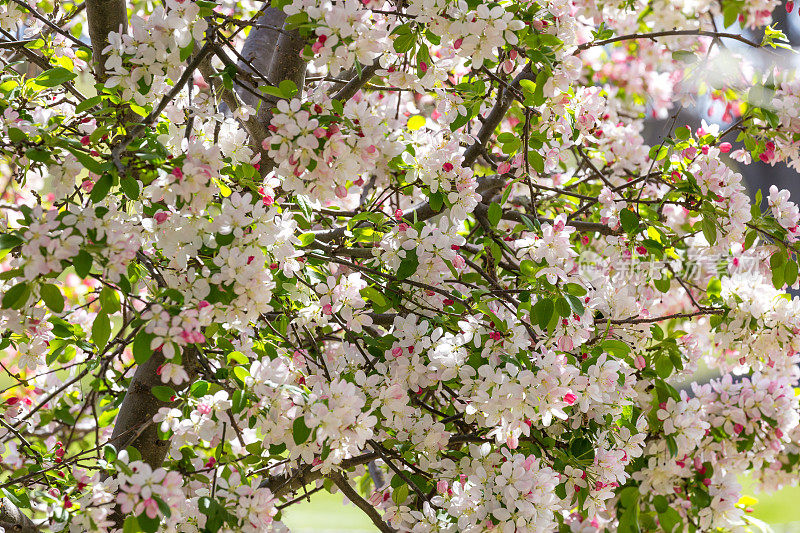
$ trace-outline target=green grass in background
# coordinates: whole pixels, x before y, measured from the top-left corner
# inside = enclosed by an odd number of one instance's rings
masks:
[[[351,504],[343,504],[343,494],[329,494],[323,490],[311,496],[311,502],[303,502],[289,508],[284,515],[284,522],[293,533],[370,533],[378,531],[367,517],[357,508]],[[740,480],[743,487],[742,494],[756,498],[758,502],[749,506],[753,511],[751,515],[770,524],[789,524],[775,529],[785,532],[800,532],[800,487],[789,487],[772,494],[759,494],[755,492],[755,485],[748,479],[744,478]]]
[[[378,531],[367,516],[355,506],[349,503],[343,505],[344,497],[341,493],[331,494],[323,490],[312,495],[310,503],[306,501],[289,507],[284,514],[284,522],[290,529],[294,533],[370,533]]]
[[[800,487],[787,487],[774,493],[756,493],[754,483],[746,478],[740,478],[743,489],[742,494],[754,497],[758,502],[748,506],[753,509],[752,516],[770,524],[779,524],[796,523],[796,528],[782,530],[787,531],[800,531]]]

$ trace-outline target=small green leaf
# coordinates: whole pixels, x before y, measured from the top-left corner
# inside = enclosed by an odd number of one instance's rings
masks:
[[[75,114],[79,114],[101,103],[103,98],[99,95],[92,97],[87,99],[77,105],[75,109]]]
[[[790,286],[794,284],[797,279],[798,273],[798,263],[793,260],[788,260],[785,266],[783,279],[784,283]]]
[[[241,352],[237,351],[232,351],[227,356],[227,361],[230,366],[233,366],[233,364],[248,365],[249,361],[246,355]]]
[[[311,434],[312,430],[306,426],[303,416],[298,418],[293,421],[293,438],[296,445],[299,445],[305,442]]]
[[[292,80],[285,79],[279,83],[278,87],[285,98],[290,99],[296,94],[298,90],[296,85]]]
[[[104,312],[110,315],[118,312],[121,308],[119,296],[117,292],[108,286],[104,286],[101,291],[100,296],[100,300],[101,306]]]
[[[87,277],[90,271],[92,266],[93,260],[92,256],[87,252],[85,250],[81,250],[75,257],[73,260],[73,264],[77,275],[82,278]]]
[[[365,298],[374,302],[378,306],[383,308],[386,304],[386,300],[382,294],[378,290],[373,287],[366,287],[360,290],[360,294]]]
[[[669,357],[665,355],[660,356],[656,357],[655,364],[655,369],[657,374],[663,379],[668,378],[671,374],[673,370],[673,364]]]
[[[407,278],[414,274],[419,266],[419,262],[415,251],[411,250],[406,251],[406,257],[401,262],[395,275],[398,279],[402,280]]]
[[[159,385],[151,387],[151,394],[157,399],[163,402],[171,402],[176,395],[175,391],[171,387]]]
[[[92,326],[92,341],[102,350],[107,345],[111,332],[111,326],[109,318],[107,314],[103,312],[97,314]]]
[[[151,345],[152,340],[155,336],[144,331],[145,330],[140,330],[135,337],[132,348],[134,359],[137,364],[142,364],[148,360],[152,356],[153,352]]]
[[[690,130],[688,126],[684,126],[676,128],[674,133],[676,138],[680,140],[685,140],[689,138],[690,136]]]
[[[702,232],[707,241],[710,245],[714,245],[716,243],[717,235],[717,230],[715,222],[712,218],[707,216],[703,218],[701,224]]]
[[[140,533],[142,530],[135,515],[127,515],[125,519],[123,526],[123,533]]]
[[[639,218],[637,214],[633,211],[629,209],[622,209],[620,213],[620,220],[623,228],[627,233],[632,234],[637,232],[639,225]]]
[[[12,234],[0,234],[0,250],[6,250],[11,249],[19,245],[23,242],[21,238],[16,235]]]
[[[3,295],[2,302],[3,308],[19,309],[25,305],[30,295],[30,288],[27,282],[22,282],[12,287]]]
[[[542,330],[545,330],[553,315],[554,309],[554,303],[548,298],[542,298],[535,303],[531,311],[531,316],[536,322]]]
[[[191,385],[190,393],[193,397],[198,398],[205,396],[208,392],[210,384],[206,381],[200,380]]]
[[[55,313],[61,313],[63,310],[65,305],[63,296],[60,290],[53,284],[44,284],[40,286],[40,295],[45,304]]]
[[[109,174],[103,174],[95,183],[90,194],[90,198],[93,203],[97,203],[103,200],[107,195],[110,190],[113,183],[113,177]]]
[[[130,200],[138,200],[140,193],[140,189],[138,180],[130,176],[126,176],[120,179],[120,186],[122,190],[125,194]]]
[[[55,67],[57,68],[50,69],[42,73],[33,80],[38,85],[45,87],[55,87],[71,80],[77,77],[77,74],[62,67]]]
[[[300,234],[299,239],[302,247],[308,246],[309,245],[314,242],[315,238],[315,234],[311,232]]]
[[[493,227],[496,227],[501,219],[502,215],[502,208],[497,202],[492,202],[488,209],[488,219],[490,223]]]
[[[600,345],[604,351],[615,357],[622,357],[626,356],[631,353],[631,348],[624,342],[619,340],[613,339],[605,339]]]

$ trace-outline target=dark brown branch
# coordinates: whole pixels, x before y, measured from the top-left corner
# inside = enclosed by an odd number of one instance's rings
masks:
[[[762,46],[738,34],[732,33],[717,32],[704,30],[671,30],[666,31],[618,36],[603,40],[584,43],[578,46],[576,50],[576,54],[586,49],[622,41],[642,39],[652,39],[660,37],[675,36],[704,36],[716,38],[727,38],[739,41],[755,48],[762,48]]]
[[[362,87],[368,83],[375,73],[380,67],[379,58],[376,58],[373,64],[362,68],[361,73],[355,76],[350,80],[333,95],[332,98],[339,101],[344,102],[353,97]]]
[[[395,531],[386,523],[378,512],[375,507],[358,494],[356,490],[351,487],[346,479],[339,472],[331,472],[327,476],[342,492],[351,502],[362,510],[382,533],[395,533]]]

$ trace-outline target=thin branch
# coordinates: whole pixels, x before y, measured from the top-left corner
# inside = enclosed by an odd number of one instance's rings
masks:
[[[587,49],[598,46],[602,46],[621,41],[643,39],[652,39],[660,37],[673,36],[685,36],[689,35],[698,36],[704,36],[716,38],[727,38],[739,41],[755,48],[762,48],[762,46],[748,39],[741,35],[733,33],[718,32],[703,30],[671,30],[666,31],[618,36],[598,41],[593,41],[581,44],[576,49],[575,54]]]
[[[379,530],[383,533],[395,533],[395,530],[388,526],[376,509],[353,489],[342,475],[337,472],[331,472],[327,476],[342,492],[351,502],[362,510],[372,521]]]

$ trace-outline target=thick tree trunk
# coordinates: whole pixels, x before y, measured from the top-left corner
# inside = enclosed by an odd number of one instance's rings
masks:
[[[109,44],[108,35],[112,32],[119,32],[124,33],[127,29],[127,9],[125,0],[86,0],[87,15],[89,26],[89,35],[91,40],[94,69],[95,75],[98,80],[103,80],[105,76],[105,66],[106,56],[101,51]]]

